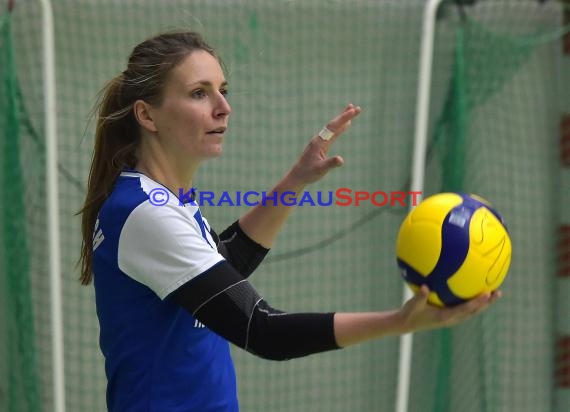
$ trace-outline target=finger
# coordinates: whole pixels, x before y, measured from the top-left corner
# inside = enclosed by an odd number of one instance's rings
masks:
[[[340,114],[327,123],[327,128],[332,131],[336,133],[340,132],[343,127],[353,119],[360,114],[361,110],[360,106],[355,106],[349,103],[345,108]]]
[[[465,304],[465,311],[463,312],[470,314],[474,314],[482,311],[488,307],[491,301],[491,294],[487,292],[483,293]]]
[[[323,141],[328,141],[332,143],[336,138],[349,128],[353,119],[360,114],[361,108],[352,104],[348,104],[345,108],[341,113],[327,123],[325,127],[334,134],[327,138],[322,138]],[[319,135],[323,135],[322,131]]]
[[[494,291],[490,293],[485,293],[481,295],[475,299],[475,303],[480,304],[476,308],[472,310],[471,315],[476,314],[482,312],[490,307],[494,303],[502,297],[502,292],[498,291]]]
[[[422,285],[414,298],[416,300],[416,304],[418,307],[422,307],[428,304],[429,290],[429,289],[426,285]]]
[[[325,171],[327,171],[333,168],[339,167],[343,165],[344,161],[342,157],[337,155],[329,158],[325,160],[324,165]]]
[[[502,296],[502,291],[498,290],[496,290],[492,292],[492,299],[500,299]]]
[[[498,290],[491,292],[490,303],[490,304],[494,303],[502,297],[502,292]]]

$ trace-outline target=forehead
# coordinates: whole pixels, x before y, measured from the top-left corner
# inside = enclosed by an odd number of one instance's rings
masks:
[[[213,84],[221,84],[226,80],[222,69],[217,59],[209,53],[203,50],[199,50],[193,52],[184,58],[181,63],[173,68],[169,76],[167,83],[179,87],[179,86],[188,85],[198,82],[209,82]]]

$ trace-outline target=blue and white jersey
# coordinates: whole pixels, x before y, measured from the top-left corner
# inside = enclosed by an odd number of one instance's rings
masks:
[[[168,202],[162,206],[155,206],[148,200],[152,189],[169,190],[139,172],[127,171],[120,175],[111,194],[101,208],[93,237],[93,268],[97,310],[100,326],[100,345],[105,358],[108,410],[114,412],[238,412],[238,406],[235,373],[227,341],[205,327],[182,308],[167,299],[170,293],[223,260],[210,233],[209,226],[196,204],[179,205],[179,199],[170,192]]]

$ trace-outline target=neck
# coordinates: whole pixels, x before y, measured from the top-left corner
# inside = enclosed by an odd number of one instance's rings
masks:
[[[179,159],[171,159],[161,153],[147,151],[141,150],[135,169],[170,189],[174,193],[178,193],[180,189],[187,191],[191,189],[194,175],[196,173],[199,163],[193,162],[183,161]]]
[[[138,162],[135,169],[157,182],[165,186],[174,193],[178,193],[181,189],[185,192],[189,191],[192,187],[194,171],[183,173],[177,172],[171,168],[168,169],[162,168],[158,165],[147,164],[144,162]]]

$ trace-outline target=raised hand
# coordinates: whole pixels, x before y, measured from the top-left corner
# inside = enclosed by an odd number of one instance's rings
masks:
[[[352,120],[360,114],[361,108],[352,104],[348,104],[343,111],[327,123],[326,127],[332,134],[331,139],[326,140],[318,134],[314,135],[289,173],[289,177],[294,180],[301,186],[318,181],[332,169],[341,166],[344,162],[343,158],[337,155],[328,158],[328,152],[330,147],[338,138],[342,134],[350,127]]]

